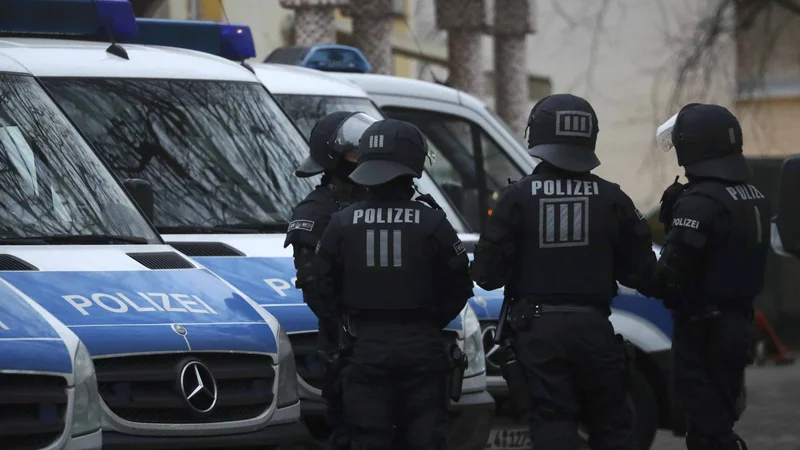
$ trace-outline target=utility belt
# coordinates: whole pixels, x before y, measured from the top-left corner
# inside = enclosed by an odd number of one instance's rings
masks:
[[[357,337],[359,327],[374,326],[397,325],[428,325],[434,328],[438,328],[437,321],[437,317],[434,312],[426,309],[415,309],[411,310],[368,310],[350,311],[342,316],[342,322],[345,329],[352,337]]]
[[[535,299],[523,297],[515,301],[513,306],[510,307],[508,319],[510,325],[515,332],[524,332],[531,328],[533,320],[547,314],[556,313],[602,314],[607,317],[610,313],[609,307],[565,304],[543,304]]]
[[[675,318],[678,323],[689,324],[694,324],[716,318],[725,313],[738,314],[752,318],[753,316],[752,298],[721,298],[707,297],[702,300],[698,298],[696,302],[688,301],[680,307],[673,308]]]

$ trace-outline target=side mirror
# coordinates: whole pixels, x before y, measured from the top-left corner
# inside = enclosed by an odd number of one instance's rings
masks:
[[[462,209],[464,201],[464,190],[462,186],[454,183],[447,182],[443,182],[440,186],[444,194],[448,197],[455,208],[460,211]]]
[[[787,157],[784,161],[781,170],[781,175],[778,194],[778,212],[775,221],[783,248],[788,253],[800,258],[800,154],[794,154]]]
[[[154,220],[154,197],[152,187],[149,182],[141,179],[125,179],[122,184],[129,193],[147,218],[152,223]]]

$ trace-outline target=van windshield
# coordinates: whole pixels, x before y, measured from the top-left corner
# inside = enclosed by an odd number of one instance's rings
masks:
[[[364,98],[333,96],[309,95],[273,94],[277,100],[301,131],[306,139],[310,138],[311,131],[316,123],[325,116],[337,111],[356,112],[362,112],[376,119],[384,119],[383,115],[369,99]]]
[[[64,243],[69,243],[68,237],[117,236],[121,241],[157,243],[161,241],[104,165],[33,77],[19,74],[0,74],[0,240],[10,243],[19,239],[34,238],[54,243],[47,238],[58,238]],[[86,242],[103,243],[99,239]]]
[[[314,179],[299,179],[292,174],[307,152],[307,144],[261,84],[230,81],[73,78],[50,78],[43,81],[67,112],[98,149],[114,171],[124,177],[145,179],[154,187],[154,222],[159,232],[224,232],[225,227],[246,230],[250,227],[262,231],[278,231],[290,218],[292,209],[313,187]]]

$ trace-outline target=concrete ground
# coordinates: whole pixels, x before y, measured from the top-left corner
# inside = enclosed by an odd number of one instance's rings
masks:
[[[751,368],[747,374],[748,396],[748,406],[736,428],[737,433],[746,441],[750,450],[800,450],[800,363],[789,366],[768,366]],[[668,433],[659,433],[651,450],[673,450],[684,449],[683,438],[677,438]]]

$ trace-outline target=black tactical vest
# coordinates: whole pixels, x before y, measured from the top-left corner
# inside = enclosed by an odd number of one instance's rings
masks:
[[[724,206],[730,217],[730,230],[726,236],[713,236],[704,262],[704,272],[696,292],[714,297],[729,298],[753,298],[762,290],[764,282],[766,258],[770,242],[770,228],[771,208],[768,199],[754,186],[747,184],[728,184],[716,181],[703,181],[691,185],[683,194],[701,194],[712,198]]]
[[[619,195],[619,187],[592,174],[566,174],[550,171],[539,171],[519,181],[519,186],[510,192],[522,214],[522,223],[515,240],[519,249],[518,272],[514,277],[516,287],[513,291],[520,297],[530,297],[545,304],[570,304],[607,305],[616,292],[613,270],[613,247],[619,228],[615,202]]]
[[[444,214],[415,201],[368,201],[356,203],[334,216],[340,222],[342,237],[340,252],[345,273],[342,289],[345,308],[350,312],[384,310],[395,310],[399,311],[435,309],[434,283],[435,255],[431,248],[431,236],[441,220],[446,220]]]

